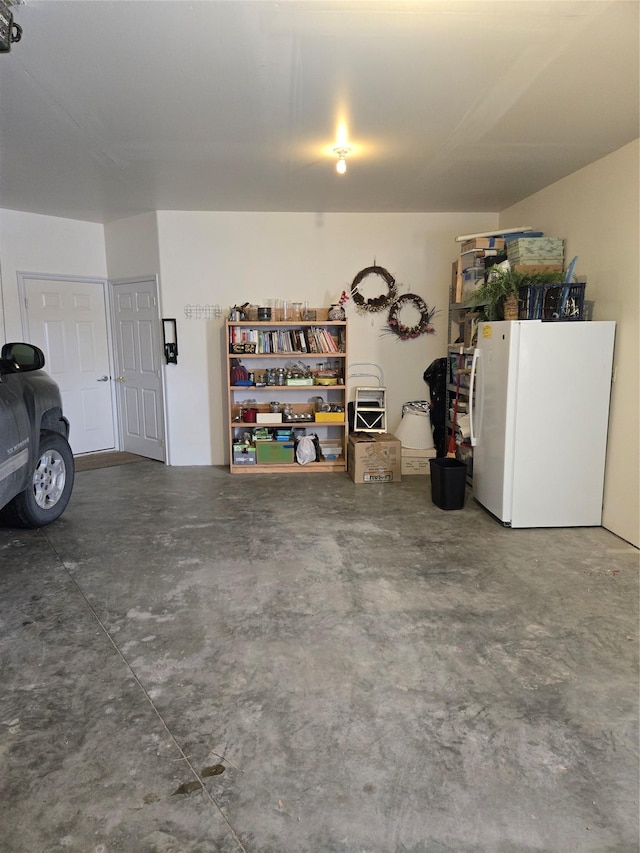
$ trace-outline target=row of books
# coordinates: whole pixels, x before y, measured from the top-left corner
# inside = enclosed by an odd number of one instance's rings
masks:
[[[256,343],[256,353],[266,354],[273,353],[318,353],[343,352],[340,343],[326,328],[312,326],[299,329],[277,329],[273,330],[253,329],[232,325],[229,329],[230,337],[230,344],[247,343]]]

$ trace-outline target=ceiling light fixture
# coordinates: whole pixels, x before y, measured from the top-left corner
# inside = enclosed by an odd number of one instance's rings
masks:
[[[352,149],[348,146],[340,146],[333,149],[334,153],[338,156],[338,160],[336,164],[336,171],[340,174],[345,174],[347,167],[346,160],[346,156],[350,153]]]

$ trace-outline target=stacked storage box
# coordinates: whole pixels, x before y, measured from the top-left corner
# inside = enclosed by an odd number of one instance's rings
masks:
[[[451,306],[459,306],[462,310],[466,301],[483,282],[487,269],[493,264],[505,260],[505,239],[497,237],[478,237],[463,242],[460,246],[460,254],[457,261],[453,262],[450,300]],[[462,341],[470,334],[466,328],[465,317],[466,311],[460,312],[450,312],[449,339],[451,343]]]
[[[450,303],[462,303],[480,284],[484,276],[487,265],[501,258],[504,254],[505,241],[501,238],[491,237],[489,238],[475,238],[462,243],[458,260],[453,263]]]
[[[543,271],[562,271],[564,263],[564,242],[562,238],[544,237],[521,237],[507,242],[507,257],[511,267],[517,270],[534,272]]]
[[[462,244],[460,257],[462,272],[462,295],[464,299],[471,295],[483,281],[487,266],[499,259],[504,253],[504,239],[488,238],[481,239],[477,238],[466,242]]]
[[[569,281],[553,284],[534,281],[522,286],[519,295],[519,319],[569,320],[582,320],[584,316],[584,299],[585,283],[576,283]],[[540,237],[521,237],[507,243],[507,254],[510,265],[514,270],[533,273],[544,272],[562,272],[564,268],[564,241],[560,238]],[[567,274],[571,274],[572,263]]]

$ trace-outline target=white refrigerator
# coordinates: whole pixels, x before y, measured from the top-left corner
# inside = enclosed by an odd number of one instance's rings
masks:
[[[477,501],[508,527],[537,527],[596,526],[601,525],[605,459],[612,374],[615,322],[551,321],[526,320],[480,323],[471,374],[471,442],[473,446],[473,495]]]

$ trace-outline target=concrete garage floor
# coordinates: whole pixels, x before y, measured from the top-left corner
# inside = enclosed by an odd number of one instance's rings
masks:
[[[343,475],[233,476],[218,468],[170,468],[147,462],[78,473],[72,502],[62,520],[42,531],[0,530],[0,850],[10,852],[152,853],[393,853],[517,853],[620,852],[638,851],[638,551],[602,529],[506,530],[468,498],[464,511],[446,513],[431,504],[427,477],[408,477],[399,485],[356,486]]]

